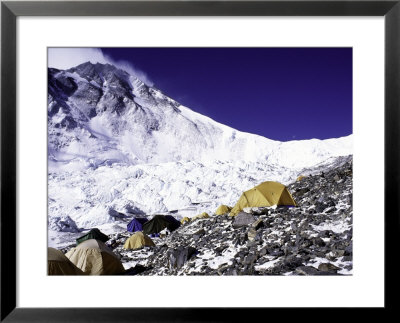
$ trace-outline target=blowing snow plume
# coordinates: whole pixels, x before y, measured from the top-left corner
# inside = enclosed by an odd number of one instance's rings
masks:
[[[103,64],[111,64],[135,76],[146,84],[150,86],[154,84],[146,73],[134,67],[130,62],[121,60],[113,60],[110,56],[104,55],[100,48],[80,47],[73,48],[67,47],[50,47],[48,50],[48,67],[64,70],[68,69],[86,62],[94,64],[98,63]]]

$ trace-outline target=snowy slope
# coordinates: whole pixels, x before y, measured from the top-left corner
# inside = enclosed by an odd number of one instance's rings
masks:
[[[49,214],[49,229],[59,231],[74,231],[74,226],[87,229],[95,226],[115,230],[113,223],[120,221],[111,214],[113,210],[125,213],[142,213],[149,214],[175,212],[177,217],[195,215],[201,211],[212,212],[219,203],[233,205],[242,192],[266,180],[273,180],[288,184],[294,181],[298,175],[317,165],[322,168],[335,162],[338,156],[352,155],[352,136],[335,139],[280,142],[249,133],[243,133],[195,112],[168,97],[158,90],[148,86],[137,78],[109,64],[85,63],[68,70],[49,69],[48,119],[49,183],[48,192]]]
[[[49,69],[49,94],[48,103],[49,149],[50,171],[54,170],[65,164],[74,165],[85,168],[89,166],[96,167],[103,164],[121,163],[127,165],[149,163],[158,163],[184,161],[204,162],[214,160],[232,161],[237,160],[277,163],[285,167],[307,167],[331,157],[351,154],[352,141],[351,136],[338,139],[282,142],[274,141],[257,135],[240,132],[193,111],[168,97],[158,90],[148,86],[135,77],[111,65],[85,63],[65,71]]]
[[[287,185],[295,181],[300,174],[304,175],[338,166],[348,159],[336,159],[320,166],[313,172],[308,169],[292,169],[266,163],[254,162],[212,162],[204,164],[193,162],[176,162],[157,164],[100,166],[96,169],[90,168],[78,171],[49,174],[49,216],[71,217],[75,221],[78,227],[89,228],[100,226],[115,220],[109,210],[114,210],[127,214],[142,214],[173,213],[178,219],[187,216],[191,217],[205,211],[212,214],[220,204],[235,205],[242,192],[268,180],[278,181]]]

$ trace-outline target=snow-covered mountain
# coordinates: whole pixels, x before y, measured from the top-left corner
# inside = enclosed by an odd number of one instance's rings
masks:
[[[250,162],[266,162],[290,168],[311,166],[333,156],[351,155],[352,136],[337,139],[282,142],[274,141],[257,135],[241,132],[224,125],[181,105],[158,90],[148,86],[137,78],[109,64],[93,64],[88,62],[64,71],[50,68],[48,74],[49,90],[48,94],[49,162],[50,170],[66,164],[85,168],[89,166],[96,167],[100,165],[117,163],[127,165],[186,161],[207,162],[214,160],[227,161],[238,160]]]
[[[176,212],[177,217],[194,215],[200,211],[212,212],[219,203],[234,205],[242,192],[266,180],[273,180],[288,184],[294,181],[299,174],[310,172],[316,164],[321,168],[340,162],[336,157],[352,155],[352,136],[335,139],[279,142],[256,135],[238,131],[193,111],[170,98],[157,89],[150,87],[134,76],[109,64],[93,64],[88,62],[66,70],[48,69],[48,132],[49,184],[48,190],[49,214],[49,227],[51,231],[76,231],[76,226],[81,228],[102,227],[107,232],[118,230],[118,218],[114,212],[154,214],[158,212]]]

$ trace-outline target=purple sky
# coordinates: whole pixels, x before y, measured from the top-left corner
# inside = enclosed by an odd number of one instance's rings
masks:
[[[132,64],[135,69],[142,71],[153,84],[167,95],[193,110],[208,116],[217,121],[242,131],[258,134],[271,139],[283,141],[317,138],[322,139],[345,136],[352,133],[352,48],[102,48],[103,55],[116,61],[123,60]]]

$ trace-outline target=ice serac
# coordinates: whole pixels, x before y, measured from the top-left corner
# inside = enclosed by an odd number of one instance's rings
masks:
[[[214,160],[226,161],[239,160],[251,162],[261,162],[266,161],[286,167],[307,167],[331,157],[351,154],[352,136],[337,139],[282,142],[275,141],[256,135],[238,131],[193,111],[170,98],[154,87],[150,87],[134,76],[109,64],[93,64],[88,62],[67,70],[49,69],[48,119],[49,137],[49,166],[51,170],[67,164],[70,167],[95,167],[117,163],[127,165],[184,161],[208,162]]]

